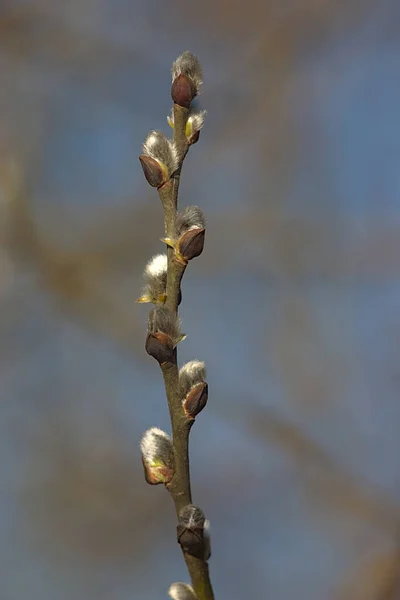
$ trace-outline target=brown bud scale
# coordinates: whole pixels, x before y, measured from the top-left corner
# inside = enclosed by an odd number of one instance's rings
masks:
[[[171,91],[171,96],[175,104],[177,104],[185,108],[189,108],[192,101],[196,95],[196,88],[191,78],[181,73],[179,76],[175,78],[172,84]]]
[[[183,407],[186,415],[187,416],[194,419],[205,407],[207,403],[208,397],[208,384],[205,382],[201,382],[192,388],[187,395],[183,403]]]
[[[158,188],[166,182],[166,174],[159,162],[155,159],[149,156],[141,155],[139,158],[146,179],[149,184],[153,187]]]
[[[203,528],[199,527],[194,529],[190,529],[186,527],[182,524],[178,524],[177,529],[177,540],[181,547],[183,552],[184,552],[202,560],[203,560],[206,552],[206,549],[203,537]]]
[[[200,135],[200,130],[197,130],[190,138],[188,141],[190,145],[192,145],[198,142]]]
[[[174,354],[174,347],[173,342],[167,334],[160,332],[155,333],[150,333],[147,335],[145,347],[147,353],[158,361],[160,365],[166,363],[172,362]]]
[[[181,236],[179,240],[177,245],[179,254],[187,261],[199,256],[202,252],[204,247],[205,235],[205,228],[195,228],[189,230]]]

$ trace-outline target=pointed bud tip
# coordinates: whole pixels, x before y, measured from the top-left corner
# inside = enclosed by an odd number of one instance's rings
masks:
[[[172,66],[172,80],[174,81],[180,74],[184,74],[191,79],[196,89],[196,93],[198,93],[199,88],[202,83],[203,74],[202,69],[200,62],[196,56],[189,51],[184,51],[181,55],[177,57]]]
[[[151,296],[147,295],[148,294],[144,294],[137,299],[136,298],[136,303],[148,303],[152,302],[152,300]]]

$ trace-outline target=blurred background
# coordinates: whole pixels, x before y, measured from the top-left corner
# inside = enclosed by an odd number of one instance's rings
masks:
[[[182,313],[187,339],[180,347],[180,360],[205,359],[208,369],[209,403],[191,432],[191,458],[194,499],[211,519],[213,554],[210,565],[217,600],[392,600],[400,598],[400,407],[399,403],[400,291],[400,168],[399,0],[266,0],[174,1],[150,0],[0,0],[0,599],[7,600],[152,600],[166,598],[169,584],[188,577],[175,537],[175,511],[164,489],[145,484],[138,445],[143,430],[154,425],[170,430],[160,370],[143,349],[148,307],[136,304],[145,262],[162,250],[163,220],[157,193],[146,184],[137,157],[146,134],[155,127],[168,133],[170,63],[186,48],[197,54],[203,63],[205,84],[199,105],[209,112],[199,144],[192,148],[184,166],[180,203],[201,205],[209,221],[204,255],[191,263],[184,279]]]

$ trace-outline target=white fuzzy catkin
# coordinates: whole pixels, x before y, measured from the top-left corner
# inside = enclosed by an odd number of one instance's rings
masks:
[[[180,582],[176,582],[171,585],[168,591],[168,594],[172,600],[198,600],[192,587],[186,583]]]
[[[185,207],[177,216],[176,221],[176,229],[178,237],[187,231],[194,229],[203,229],[206,223],[204,215],[202,211],[198,206],[193,205]]]
[[[145,281],[145,285],[142,291],[142,295],[139,301],[142,302],[152,302],[155,304],[164,303],[165,299],[167,279],[167,254],[157,254],[146,265],[143,275]]]
[[[150,280],[154,278],[159,278],[165,275],[167,271],[167,254],[159,254],[152,257],[145,267],[144,276],[145,280]]]
[[[171,71],[172,73],[172,82],[180,75],[185,75],[191,79],[198,95],[199,89],[203,81],[203,77],[202,68],[198,58],[189,51],[184,51],[173,63]]]
[[[182,398],[185,398],[190,389],[201,382],[205,381],[206,375],[205,362],[197,360],[192,360],[182,366],[179,372],[179,384],[180,394]]]
[[[203,110],[198,111],[191,108],[188,116],[185,129],[185,133],[188,139],[197,132],[202,128],[204,124],[207,111]],[[174,128],[174,109],[171,109],[171,115],[167,117],[167,121],[171,128]]]
[[[166,432],[156,427],[152,427],[143,434],[140,444],[143,459],[146,464],[151,465],[155,460],[160,459],[167,465],[171,464],[173,457],[172,439]]]
[[[149,156],[156,160],[167,168],[168,174],[170,177],[178,167],[179,163],[179,157],[174,142],[168,138],[160,131],[153,130],[148,135],[143,145],[142,149],[143,155]]]
[[[204,124],[205,118],[207,112],[205,109],[200,111],[194,111],[190,112],[187,120],[186,127],[185,132],[186,130],[186,135],[188,139],[202,128]]]
[[[179,514],[179,521],[185,528],[193,530],[199,528],[204,528],[205,522],[206,520],[203,511],[198,507],[192,504],[188,504],[182,509]]]
[[[181,320],[171,311],[165,307],[155,307],[150,312],[148,322],[148,333],[153,334],[159,332],[167,334],[172,340],[175,345],[184,339],[184,335],[181,330]]]

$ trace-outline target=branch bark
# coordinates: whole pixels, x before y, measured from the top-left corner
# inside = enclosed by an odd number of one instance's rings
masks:
[[[171,482],[167,486],[173,500],[177,516],[184,507],[192,503],[189,456],[189,434],[194,421],[185,415],[179,393],[179,373],[177,359],[177,350],[175,349],[172,363],[161,364],[171,421],[174,457],[175,463],[175,472]],[[188,151],[189,146],[185,133],[186,122],[190,110],[174,103],[174,141],[179,157],[179,166],[173,177],[158,190],[161,202],[164,209],[165,230],[166,238],[176,239],[175,225],[178,205],[178,196],[182,165]],[[192,586],[199,600],[215,600],[209,574],[208,563],[183,551],[185,561],[191,578]],[[187,266],[176,260],[174,249],[169,246],[167,252],[168,260],[166,298],[165,306],[177,316],[181,287],[181,281]]]
[[[195,418],[207,404],[208,388],[204,363],[198,360],[189,361],[179,371],[177,357],[177,344],[185,337],[181,332],[178,310],[181,299],[181,282],[188,262],[202,253],[205,233],[205,218],[198,206],[187,206],[178,215],[178,197],[182,165],[190,146],[198,141],[204,119],[205,111],[191,111],[190,106],[202,82],[202,70],[198,59],[187,50],[177,58],[172,67],[173,80],[171,90],[173,102],[173,117],[167,119],[174,132],[172,141],[159,131],[150,131],[143,145],[143,153],[139,158],[146,179],[151,186],[157,188],[164,212],[165,236],[163,240],[167,246],[167,254],[154,256],[146,266],[144,275],[146,286],[138,302],[151,302],[157,306],[150,311],[146,341],[146,351],[158,361],[163,375],[171,422],[172,436],[155,427],[146,431],[141,440],[142,457],[146,481],[151,484],[164,483],[173,500],[178,518],[177,536],[191,579],[192,586],[180,582],[170,585],[169,594],[173,600],[215,600],[209,576],[208,563],[210,556],[209,524],[202,510],[192,503],[189,456],[189,434]]]

